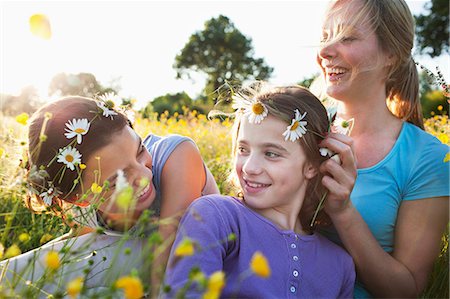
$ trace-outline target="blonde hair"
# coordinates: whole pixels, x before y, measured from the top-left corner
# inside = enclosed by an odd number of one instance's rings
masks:
[[[362,6],[356,15],[352,15],[351,18],[346,18],[346,23],[350,20],[351,24],[368,24],[376,35],[383,51],[393,57],[392,63],[389,66],[386,82],[387,105],[391,112],[397,117],[414,124],[423,129],[423,118],[419,96],[419,85],[418,72],[414,61],[411,55],[414,41],[414,19],[407,5],[404,0],[359,0]],[[344,13],[347,6],[341,4],[346,3],[350,5],[348,0],[336,0],[331,2],[326,17],[333,15]],[[330,42],[335,42],[346,34],[342,32],[353,26],[346,26],[346,28],[337,28],[340,33]],[[336,26],[342,26],[341,23]]]
[[[305,88],[298,86],[273,87],[264,82],[257,82],[238,92],[244,98],[257,100],[266,106],[269,114],[285,122],[288,126],[294,117],[296,109],[307,113],[304,120],[307,120],[307,133],[299,139],[299,143],[305,152],[307,160],[317,169],[326,158],[320,155],[319,148],[319,144],[322,140],[315,132],[320,134],[327,132],[329,124],[327,112],[325,108],[318,98]],[[300,219],[303,229],[307,230],[311,229],[310,224],[316,208],[325,190],[321,182],[322,178],[322,174],[318,173],[315,177],[309,180],[303,204],[300,213]],[[243,115],[237,112],[233,128],[232,149],[233,161],[235,163],[237,147],[237,139]],[[317,219],[316,223],[321,225],[328,224],[328,216],[322,211]],[[237,175],[234,173],[234,180]]]

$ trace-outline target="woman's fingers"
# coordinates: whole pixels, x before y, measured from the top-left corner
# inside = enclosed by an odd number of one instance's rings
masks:
[[[354,154],[353,141],[351,137],[345,135],[334,133],[330,133],[320,144],[321,147],[325,147],[332,151],[338,155],[342,165],[342,167],[356,176],[356,158]]]

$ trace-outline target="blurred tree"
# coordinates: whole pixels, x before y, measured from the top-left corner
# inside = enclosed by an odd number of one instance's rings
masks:
[[[204,91],[209,100],[212,99],[212,93],[218,89],[221,85],[228,81],[234,84],[240,84],[246,80],[258,79],[263,80],[269,78],[274,68],[268,66],[262,58],[253,58],[254,52],[251,39],[242,34],[226,16],[220,15],[216,18],[212,18],[205,22],[204,30],[193,33],[179,54],[175,57],[175,62],[173,66],[177,72],[177,78],[182,78],[185,74],[189,78],[190,71],[207,73],[208,78]]]
[[[447,100],[442,91],[436,83],[434,78],[427,74],[426,70],[422,70],[419,74],[419,87],[420,99],[422,107],[422,111],[425,118],[428,118],[436,114],[449,114]],[[441,109],[438,107],[441,106]]]
[[[66,95],[76,95],[89,97],[93,97],[100,94],[104,94],[109,92],[118,93],[113,88],[109,87],[104,87],[98,82],[93,74],[89,73],[69,74],[63,73],[59,73],[53,77],[49,86],[49,95],[65,96]]]
[[[315,73],[315,74],[310,75],[312,76],[304,77],[300,82],[299,80],[298,85],[302,86],[306,88],[310,88],[310,87],[313,82],[319,75],[319,73]]]
[[[427,54],[433,57],[439,56],[444,52],[450,53],[449,50],[449,4],[448,0],[432,0],[424,5],[427,12],[427,14],[422,14],[415,16],[416,22],[416,34],[419,52]]]
[[[147,104],[147,106],[142,109],[141,112],[144,118],[149,118],[152,112],[156,112],[159,114],[165,113],[163,112],[168,111],[169,115],[173,115],[176,111],[179,115],[184,113],[183,107],[187,107],[191,110],[196,110],[200,112],[200,113],[204,113],[202,108],[196,105],[194,101],[184,92],[174,94],[168,94],[156,98],[152,101]]]
[[[43,103],[39,98],[37,89],[33,86],[26,86],[21,90],[21,94],[17,96],[6,94],[0,94],[0,107],[3,114],[8,115],[17,115],[24,112],[31,114],[39,108]]]

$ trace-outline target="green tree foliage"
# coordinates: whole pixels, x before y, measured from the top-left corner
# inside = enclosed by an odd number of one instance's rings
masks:
[[[448,0],[432,0],[425,5],[428,14],[422,14],[415,16],[416,22],[416,33],[419,52],[427,54],[433,57],[439,56],[444,52],[449,53],[449,4]]]
[[[181,78],[186,75],[189,77],[189,72],[203,72],[208,76],[205,92],[208,97],[216,90],[227,81],[236,84],[240,84],[244,81],[257,79],[261,80],[268,79],[273,71],[272,67],[268,66],[262,58],[254,58],[254,52],[251,39],[242,34],[226,16],[221,15],[205,22],[204,30],[193,33],[179,54],[176,56],[174,66],[177,72],[177,78]]]
[[[194,101],[184,92],[173,94],[168,94],[155,98],[152,102],[148,103],[146,107],[141,110],[141,112],[144,118],[149,118],[152,112],[156,112],[160,115],[166,111],[171,115],[175,113],[181,114],[185,113],[183,107],[189,107],[190,110],[196,110],[203,114],[204,112],[202,108],[196,106]]]
[[[435,78],[430,77],[424,70],[419,73],[419,87],[420,99],[422,107],[423,114],[425,118],[428,118],[435,114],[449,114],[447,100],[444,95],[441,89],[437,87],[435,82]],[[443,109],[437,109],[440,105]]]
[[[69,74],[63,73],[59,73],[53,77],[49,86],[49,94],[52,95],[64,96],[67,95],[76,95],[89,97],[93,97],[97,95],[102,94],[109,92],[117,93],[114,89],[109,87],[103,87],[97,80],[94,75],[89,73]]]

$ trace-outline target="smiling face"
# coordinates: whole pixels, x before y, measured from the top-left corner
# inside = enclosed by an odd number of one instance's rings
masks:
[[[241,186],[246,204],[253,209],[261,211],[272,209],[281,209],[288,212],[294,209],[300,209],[303,201],[308,180],[314,176],[315,172],[307,161],[304,151],[298,140],[296,142],[286,141],[282,135],[288,124],[270,115],[259,124],[251,124],[246,117],[242,118],[236,142],[235,170]]]
[[[369,16],[364,15],[363,5],[362,1],[356,0],[350,1],[345,0],[341,1],[336,1],[328,12],[326,19],[323,25],[322,44],[317,57],[318,62],[322,70],[326,84],[326,93],[330,96],[339,100],[357,99],[359,95],[370,93],[371,88],[378,90],[384,90],[386,82],[387,68],[390,63],[390,59],[381,48],[378,38],[369,21]],[[354,18],[349,16],[358,16]]]
[[[141,139],[131,127],[125,126],[117,135],[113,137],[108,145],[100,149],[92,155],[86,163],[86,167],[83,177],[83,185],[86,189],[96,182],[101,186],[106,179],[110,184],[109,191],[100,194],[107,200],[100,204],[98,209],[102,216],[107,221],[112,221],[113,226],[121,228],[134,224],[144,210],[150,207],[156,196],[156,192],[152,182],[152,158],[150,154],[143,144]],[[113,195],[116,188],[118,170],[122,170],[125,177],[128,183],[134,190],[134,195],[129,207],[128,211],[119,206],[116,201],[116,196]],[[91,203],[95,200],[91,193],[87,200]],[[101,169],[98,173],[100,178],[96,179],[95,170],[99,170],[99,164]],[[148,184],[141,186],[142,179],[147,180]]]

